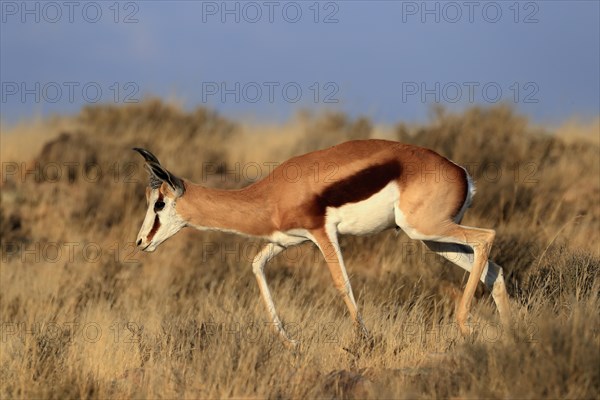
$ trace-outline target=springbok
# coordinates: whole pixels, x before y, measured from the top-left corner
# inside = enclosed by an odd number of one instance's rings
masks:
[[[488,260],[489,251],[495,236],[494,230],[459,225],[475,193],[473,181],[465,169],[429,149],[386,140],[355,140],[292,158],[278,166],[265,178],[239,190],[223,190],[208,188],[177,177],[161,166],[157,158],[146,149],[133,148],[144,157],[151,178],[146,193],[148,209],[137,239],[137,245],[141,250],[150,252],[185,226],[203,230],[218,230],[262,238],[269,241],[253,259],[252,266],[263,299],[274,327],[287,344],[296,342],[288,338],[277,312],[264,274],[264,266],[272,258],[290,246],[310,241],[317,245],[327,262],[335,286],[343,298],[356,325],[365,336],[369,335],[357,307],[338,242],[338,234],[364,235],[376,233],[389,228],[402,229],[411,239],[422,240],[430,249],[470,272],[463,294],[457,307],[456,317],[461,334],[468,335],[467,317],[479,279],[490,288],[502,322],[507,327],[510,320],[508,299],[501,267]]]

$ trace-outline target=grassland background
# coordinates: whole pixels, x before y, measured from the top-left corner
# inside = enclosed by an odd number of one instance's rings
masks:
[[[89,106],[73,117],[57,117],[18,125],[2,135],[0,314],[1,321],[0,398],[218,398],[229,397],[424,398],[437,397],[518,398],[600,398],[600,168],[599,121],[586,125],[573,121],[555,129],[537,127],[507,107],[475,108],[456,114],[435,108],[428,124],[376,126],[366,118],[353,119],[339,113],[299,113],[285,124],[271,125],[229,120],[203,108],[185,112],[178,106],[151,99],[131,106]],[[139,156],[130,150],[134,145],[149,148],[173,173],[213,187],[237,188],[249,184],[257,171],[268,172],[268,166],[295,155],[355,138],[383,137],[430,147],[469,168],[477,183],[477,196],[463,223],[498,230],[492,256],[505,270],[514,321],[511,330],[501,330],[489,292],[480,286],[472,312],[475,335],[467,340],[459,338],[454,321],[454,307],[467,276],[464,271],[427,251],[422,245],[392,231],[369,237],[343,237],[341,244],[357,300],[375,340],[371,349],[357,341],[346,309],[331,284],[328,271],[315,249],[308,245],[288,250],[267,265],[267,278],[281,317],[302,344],[299,352],[293,354],[271,335],[250,262],[261,241],[220,233],[185,230],[150,254],[136,252],[132,245],[144,215],[146,176]]]

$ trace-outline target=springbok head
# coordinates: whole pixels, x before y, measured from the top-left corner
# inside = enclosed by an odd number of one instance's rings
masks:
[[[161,166],[157,158],[150,151],[140,148],[132,148],[145,158],[145,166],[149,173],[149,184],[146,190],[146,198],[148,207],[144,221],[138,234],[136,243],[139,248],[144,251],[152,252],[163,242],[175,234],[186,225],[185,221],[180,217],[176,210],[176,202],[185,192],[185,186],[182,180],[171,173]]]

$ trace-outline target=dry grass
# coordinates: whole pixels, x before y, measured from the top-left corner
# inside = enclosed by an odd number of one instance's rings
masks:
[[[126,107],[101,106],[85,109],[77,116],[20,128],[32,135],[3,137],[2,168],[0,302],[1,324],[0,391],[1,398],[212,398],[237,397],[302,398],[428,398],[435,397],[518,398],[600,398],[600,251],[598,244],[600,226],[599,147],[597,141],[577,138],[575,133],[555,135],[531,127],[527,120],[506,108],[473,109],[459,115],[441,111],[425,126],[373,127],[367,119],[353,120],[342,114],[302,115],[280,127],[235,123],[202,109],[189,113],[155,100]],[[173,172],[205,184],[233,187],[245,186],[253,175],[246,166],[280,162],[295,154],[353,138],[389,136],[430,147],[470,167],[479,190],[464,223],[498,229],[492,256],[506,269],[515,322],[512,331],[501,332],[489,293],[480,288],[472,314],[477,334],[469,340],[459,338],[453,317],[454,303],[467,276],[457,267],[441,260],[401,234],[390,232],[367,238],[343,238],[342,244],[357,299],[375,339],[372,349],[357,341],[344,305],[333,289],[325,265],[311,245],[288,250],[271,262],[266,273],[281,315],[303,345],[298,353],[290,353],[271,333],[249,263],[261,241],[218,233],[182,232],[151,254],[136,253],[131,246],[145,212],[143,192],[146,179],[138,156],[129,150],[133,145],[150,147]],[[31,144],[31,138],[50,138],[54,140]],[[38,145],[29,155],[21,149]],[[15,150],[4,150],[6,140]]]

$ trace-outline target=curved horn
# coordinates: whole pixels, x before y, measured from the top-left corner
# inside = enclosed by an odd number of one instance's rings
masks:
[[[149,151],[145,149],[134,147],[136,148],[132,148],[132,150],[136,151],[141,155],[143,156],[146,162],[153,162],[160,165],[160,163],[157,158],[156,156],[155,156]]]

